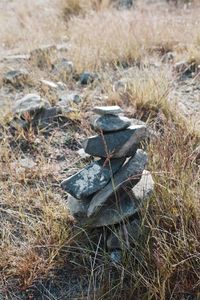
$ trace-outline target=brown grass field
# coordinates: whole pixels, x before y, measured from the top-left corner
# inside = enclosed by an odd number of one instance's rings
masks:
[[[175,63],[185,60],[200,69],[200,4],[198,0],[188,4],[181,0],[177,5],[163,1],[137,1],[135,7],[129,10],[117,10],[111,1],[85,0],[16,0],[10,1],[0,0],[0,99],[0,277],[0,300],[35,299],[77,299],[98,300],[102,299],[143,300],[200,300],[200,191],[199,187],[200,169],[200,154],[198,148],[200,140],[200,89],[191,111],[186,112],[179,107],[184,93],[189,108],[190,101],[183,89],[189,89],[200,84],[200,73],[180,83],[174,69]],[[75,150],[80,148],[81,139],[93,133],[89,126],[89,119],[92,107],[96,105],[120,105],[128,117],[136,117],[146,122],[157,133],[148,147],[149,159],[148,169],[152,172],[155,183],[155,190],[153,195],[140,212],[143,233],[133,248],[125,244],[122,261],[118,264],[112,264],[106,249],[102,232],[79,228],[69,213],[64,200],[65,195],[60,186],[61,180],[84,166],[88,159],[78,158]],[[41,70],[30,62],[18,62],[14,60],[5,60],[5,57],[16,54],[28,54],[31,50],[49,44],[67,44],[65,57],[73,62],[76,74],[86,71],[97,72],[102,79],[83,88],[79,86],[74,78],[69,76],[64,82],[70,90],[77,90],[82,94],[83,100],[81,104],[75,105],[76,112],[67,115],[66,121],[56,125],[46,134],[44,130],[36,130],[30,126],[28,130],[18,128],[14,134],[10,132],[7,123],[12,117],[11,109],[13,100],[29,92],[37,91],[54,103],[57,99],[48,91],[41,91],[39,79],[56,80],[48,69]],[[5,71],[25,66],[31,74],[32,84],[20,90],[10,90],[5,87],[2,79]],[[35,162],[34,167],[30,169],[21,167],[19,161],[26,156]],[[126,86],[123,91],[115,90],[112,85],[118,80],[125,80]],[[166,52],[173,52],[175,61],[163,63],[162,58]]]

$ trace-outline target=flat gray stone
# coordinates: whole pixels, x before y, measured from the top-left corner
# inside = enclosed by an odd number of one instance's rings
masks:
[[[70,195],[68,196],[67,201],[67,206],[72,216],[73,216],[80,226],[87,226],[92,228],[105,226],[109,226],[113,225],[118,224],[132,216],[139,210],[144,203],[151,195],[153,191],[154,183],[151,175],[149,171],[144,170],[141,180],[134,186],[132,190],[127,190],[121,189],[116,192],[117,198],[113,195],[109,198],[105,205],[100,209],[97,215],[88,218],[87,214],[90,203],[90,198],[83,201],[77,199]],[[137,198],[138,194],[138,190],[144,191],[139,194],[139,198]]]
[[[80,76],[80,82],[82,85],[86,85],[91,83],[96,79],[98,79],[98,75],[96,73],[88,72],[83,72]]]
[[[87,212],[89,204],[89,199],[88,201],[84,200],[85,201],[79,200],[69,194],[66,203],[71,215],[73,216],[78,223],[82,226],[87,225],[87,220],[88,222],[87,216]]]
[[[137,184],[141,177],[148,160],[147,155],[143,150],[139,149],[136,153],[134,157],[130,158],[128,162],[124,165],[122,167],[113,177],[113,180],[109,183],[94,196],[91,201],[89,206],[87,215],[90,217],[98,213],[98,212],[102,206],[104,206],[107,201],[112,195],[116,193],[117,190],[124,185],[126,185],[130,182],[133,184]]]
[[[66,106],[70,105],[72,103],[79,104],[82,100],[81,96],[77,93],[71,92],[70,93],[66,91],[63,91],[58,93],[59,99],[58,104],[57,102],[57,106],[63,107]]]
[[[82,148],[76,151],[81,158],[86,159],[90,157],[90,155],[86,153],[84,149]]]
[[[100,115],[104,115],[109,114],[118,115],[118,114],[123,112],[123,110],[118,106],[100,106],[102,107],[97,106],[93,108],[93,112]]]
[[[106,164],[104,159],[103,159],[93,162],[87,166],[79,172],[63,181],[61,184],[62,188],[69,193],[74,197],[78,199],[84,199],[88,197],[101,189],[109,182],[112,177],[119,169],[124,163],[125,159],[115,159],[110,161],[110,166],[108,162]]]
[[[19,70],[14,70],[8,71],[8,72],[4,74],[3,78],[3,82],[6,84],[11,84],[13,87],[18,88],[22,87],[30,82],[29,74],[27,70],[22,70],[23,69]]]
[[[41,84],[42,88],[46,89],[47,88],[55,90],[58,89],[58,86],[55,82],[47,80],[41,80]]]
[[[92,218],[87,220],[89,226],[93,227],[97,227],[114,225],[120,223],[125,220],[137,213],[146,200],[152,195],[154,186],[154,182],[152,177],[149,171],[144,170],[141,180],[130,190],[126,189],[120,189],[117,193],[117,201],[115,195],[112,195],[107,201],[105,205],[101,208],[96,216]],[[84,208],[87,210],[89,206]],[[142,192],[138,193],[139,189]],[[86,210],[85,213],[86,215]]]
[[[131,125],[131,120],[125,117],[115,115],[105,114],[107,115],[103,115],[95,119],[91,124],[94,129],[98,131],[109,132],[117,131],[125,129]]]
[[[48,101],[41,98],[40,95],[36,94],[28,94],[21,99],[15,102],[15,105],[13,109],[13,112],[17,114],[22,114],[27,112],[30,113],[39,111],[43,108],[47,108],[50,107],[50,103]]]
[[[52,107],[48,108],[43,108],[35,117],[33,121],[33,125],[40,127],[48,127],[52,125],[57,121],[60,116],[62,116],[62,112],[61,108],[57,107]]]
[[[129,9],[133,6],[133,2],[135,1],[131,0],[118,0],[117,3],[119,8]]]
[[[110,157],[114,158],[129,157],[134,155],[140,144],[140,142],[148,138],[148,131],[145,125],[133,125],[122,131],[114,132],[101,135],[94,136],[84,140],[82,144],[85,152],[93,156],[102,157]]]

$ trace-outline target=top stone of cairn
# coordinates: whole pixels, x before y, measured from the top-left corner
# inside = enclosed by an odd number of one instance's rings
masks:
[[[117,115],[123,112],[123,110],[118,106],[100,106],[102,107],[97,106],[96,107],[95,106],[93,110],[96,114],[101,115],[108,115],[106,114],[113,115]]]

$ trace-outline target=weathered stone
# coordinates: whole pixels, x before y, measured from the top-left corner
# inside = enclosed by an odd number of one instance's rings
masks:
[[[181,62],[177,62],[174,66],[174,68],[173,68],[175,72],[179,75],[191,75],[191,72],[192,74],[194,68],[193,68],[192,64],[191,64],[186,61],[179,61]]]
[[[65,59],[63,59],[55,65],[54,64],[54,68],[53,71],[54,75],[58,76],[61,80],[66,81],[68,79],[69,75],[71,75],[73,73],[74,67],[72,62]]]
[[[24,173],[32,173],[35,167],[36,167],[36,163],[34,162],[32,158],[26,157],[22,159],[20,159],[12,163],[11,164],[10,166],[11,168],[16,174],[20,175],[24,175]]]
[[[109,235],[107,239],[107,248],[110,250],[116,249],[120,249],[129,248],[130,245],[133,244],[136,239],[137,241],[141,234],[141,228],[139,218],[135,218],[134,220],[125,224],[121,224],[117,230]]]
[[[10,71],[5,74],[4,73],[3,82],[6,84],[10,84],[16,88],[22,87],[28,83],[30,82],[29,74],[27,70],[13,70],[11,71]]]
[[[105,114],[107,115],[103,115],[95,119],[92,124],[91,124],[94,129],[98,131],[109,132],[118,131],[124,129],[125,129],[131,125],[131,120],[125,117],[117,116],[118,115],[113,115]]]
[[[78,199],[84,199],[98,191],[106,185],[112,177],[119,169],[122,165],[124,163],[125,159],[110,160],[110,166],[109,163],[104,161],[106,160],[102,159],[92,163],[88,165],[83,169],[79,172],[63,181],[61,184],[62,188],[73,196]]]
[[[35,94],[27,94],[27,95],[23,97],[23,98],[15,102],[15,105],[13,109],[13,112],[17,114],[21,114],[26,113],[26,112],[31,113],[39,111],[43,108],[47,108],[50,107],[50,103],[46,100],[42,99],[39,95]]]
[[[61,91],[63,92],[58,93],[59,97],[59,102],[57,104],[58,106],[63,107],[68,105],[73,102],[73,103],[78,104],[82,101],[81,97],[78,93],[74,93],[74,92],[69,93],[65,91]]]
[[[57,121],[59,116],[61,116],[62,112],[61,108],[57,107],[51,107],[49,108],[45,108],[40,111],[35,117],[33,122],[33,126],[34,125],[41,127],[45,127],[53,125],[54,122]]]
[[[114,158],[129,157],[134,155],[140,144],[144,140],[148,137],[148,132],[146,126],[140,125],[133,125],[126,129],[125,130],[91,137],[83,141],[83,147],[85,150],[85,152],[93,156],[102,157],[110,157]]]
[[[104,115],[109,114],[110,116],[110,114],[114,115],[118,115],[118,114],[123,112],[123,110],[118,106],[100,106],[102,107],[97,106],[93,108],[94,113],[98,114],[99,115]]]
[[[5,57],[4,56],[4,60],[9,61],[15,61],[19,62],[18,61],[20,62],[24,60],[28,60],[29,59],[29,55],[25,54],[17,54],[15,55],[9,55]]]
[[[67,205],[71,214],[81,226],[88,226],[93,228],[97,227],[108,226],[118,224],[134,215],[140,209],[144,202],[146,200],[150,197],[153,191],[154,183],[151,175],[149,171],[144,170],[141,180],[134,186],[132,190],[127,190],[121,189],[109,198],[107,202],[99,211],[95,216],[88,218],[87,214],[91,199],[90,197],[83,201],[77,199],[70,195],[68,196],[67,201]],[[138,192],[137,191],[141,189],[143,192],[139,194],[139,199],[138,196]]]
[[[36,165],[36,163],[32,160],[34,159],[30,158],[26,157],[26,158],[21,159],[18,161],[20,166],[26,169],[31,169],[35,167]]]
[[[167,64],[165,63],[170,63],[174,62],[174,57],[175,59],[173,52],[168,52],[164,54],[161,59],[161,62]]]
[[[86,85],[93,82],[94,80],[98,78],[97,74],[89,72],[83,72],[80,76],[80,82],[82,85]]]
[[[109,183],[94,196],[91,201],[90,204],[87,215],[90,217],[94,215],[99,211],[102,206],[104,206],[107,201],[114,193],[115,196],[116,191],[121,187],[126,185],[130,182],[135,185],[140,179],[142,175],[142,173],[147,163],[147,155],[143,150],[139,149],[136,153],[135,156],[130,159],[129,160],[113,177],[112,181]]]
[[[59,86],[55,83],[51,81],[45,80],[41,80],[41,83],[42,89],[46,90],[44,89],[51,89],[56,90],[58,87]]]
[[[82,148],[80,149],[77,151],[76,151],[81,158],[86,159],[90,157],[90,155],[86,153],[84,149]]]
[[[131,8],[133,4],[133,0],[117,0],[118,6],[119,8],[130,9]]]
[[[82,220],[82,222],[88,222],[89,226],[93,227],[97,227],[113,225],[117,224],[127,219],[132,216],[140,209],[146,199],[147,200],[152,194],[154,186],[154,182],[151,175],[149,171],[144,170],[141,180],[130,190],[126,188],[127,189],[121,189],[114,194],[108,199],[104,205],[99,211],[93,218],[89,219]],[[85,207],[84,216],[89,208]]]

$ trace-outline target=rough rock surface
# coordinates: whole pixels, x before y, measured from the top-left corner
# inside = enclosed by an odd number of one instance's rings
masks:
[[[113,180],[97,193],[91,200],[87,215],[90,217],[98,212],[100,208],[104,205],[109,198],[111,196],[122,186],[127,184],[130,180],[132,184],[137,184],[141,177],[148,160],[147,155],[143,150],[139,149],[135,155],[134,157],[130,158],[128,162],[113,176]]]
[[[3,82],[6,84],[10,84],[14,87],[17,88],[22,87],[30,81],[29,76],[29,74],[27,70],[22,70],[23,69],[19,70],[14,70],[8,71],[5,75],[4,73]]]
[[[106,204],[99,210],[98,214],[94,217],[90,223],[90,227],[96,227],[107,226],[111,225],[118,224],[124,220],[134,215],[140,208],[143,205],[144,201],[148,199],[151,195],[154,187],[154,183],[151,175],[149,171],[144,170],[141,180],[130,190],[126,189],[121,189],[114,195],[113,195],[108,199]],[[143,190],[143,198],[139,195],[140,198],[137,198],[139,189]],[[117,201],[115,200],[117,195]]]
[[[131,121],[129,118],[113,115],[106,114],[99,117],[94,120],[93,120],[92,124],[91,124],[94,129],[98,131],[109,132],[117,131],[125,129],[131,125]]]
[[[97,227],[108,226],[118,224],[124,220],[134,215],[140,208],[143,205],[144,201],[150,197],[153,191],[154,183],[151,175],[149,171],[144,170],[141,180],[136,184],[132,190],[127,190],[121,189],[117,191],[115,195],[111,195],[104,206],[103,206],[95,216],[88,218],[87,214],[91,198],[84,201],[79,200],[70,195],[68,196],[67,201],[67,205],[69,209],[71,214],[75,217],[79,224],[84,226],[86,225],[90,227]],[[141,198],[137,198],[138,194],[138,189],[144,191],[142,199],[140,194],[139,196]],[[146,188],[149,192],[144,192]]]
[[[61,184],[62,188],[73,196],[78,199],[82,199],[86,198],[104,187],[108,183],[111,178],[119,169],[124,163],[125,159],[115,159],[110,161],[110,166],[108,163],[106,164],[104,159],[102,159],[91,163],[79,172],[63,181]]]
[[[102,115],[111,114],[116,115],[123,112],[123,110],[118,106],[96,106],[95,108],[94,106],[93,112],[97,114]]]
[[[57,105],[62,107],[65,106],[66,106],[73,102],[73,103],[78,104],[82,101],[81,97],[78,93],[72,92],[74,93],[70,92],[70,93],[66,91],[62,91],[58,93],[59,97],[59,103],[58,101]]]
[[[52,126],[58,118],[58,117],[62,115],[62,111],[61,108],[57,107],[52,107],[48,108],[43,108],[35,117],[33,123],[33,125],[36,125],[40,127]]]
[[[142,140],[145,140],[148,136],[148,131],[146,126],[140,125],[134,125],[122,131],[115,132],[97,136],[94,136],[84,140],[83,143],[83,147],[88,154],[99,157],[108,157],[108,155],[113,158],[129,157],[134,155],[140,144]]]
[[[93,82],[94,80],[98,78],[97,74],[89,72],[83,72],[80,76],[80,82],[82,85],[86,85]]]
[[[50,107],[50,103],[46,100],[42,99],[38,94],[28,94],[21,99],[15,102],[15,105],[13,109],[13,112],[17,114],[22,114],[27,112],[30,113],[34,112],[39,111],[43,108],[47,108]]]
[[[133,0],[113,0],[114,6],[119,9],[130,9],[133,5]]]

